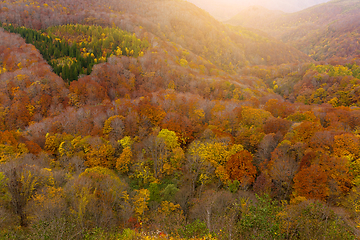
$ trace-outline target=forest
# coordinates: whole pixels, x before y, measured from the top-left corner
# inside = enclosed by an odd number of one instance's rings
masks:
[[[360,61],[356,54],[312,58],[298,49],[259,31],[220,23],[204,11],[185,1],[169,0],[138,0],[134,1],[118,0],[54,1],[9,0],[0,2],[0,239],[141,239],[145,240],[168,239],[176,240],[267,239],[359,239],[360,232]]]

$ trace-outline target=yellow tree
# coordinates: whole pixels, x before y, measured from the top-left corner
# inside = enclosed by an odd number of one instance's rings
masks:
[[[207,171],[211,170],[208,165],[209,164],[214,170],[215,176],[224,182],[226,182],[229,178],[228,173],[225,168],[227,162],[231,156],[243,150],[242,146],[237,144],[231,145],[231,146],[222,142],[204,142],[197,141],[192,143],[191,147],[189,149],[189,154],[193,156],[198,156],[201,163],[203,169],[199,172],[200,176],[200,180],[208,179],[212,177],[213,173]],[[202,183],[206,183],[203,180]]]
[[[183,212],[179,204],[175,204],[171,202],[167,201],[162,201],[160,206],[158,210],[158,217],[157,219],[159,224],[162,229],[166,230],[166,232],[171,233],[171,232],[180,228],[184,222],[185,218],[183,214]]]
[[[218,177],[225,182],[228,178],[228,175],[225,170],[224,166],[227,161],[229,153],[228,152],[228,148],[227,144],[218,142],[212,143],[208,143],[196,142],[192,144],[190,150],[189,148],[189,153],[194,156],[199,156],[201,163],[202,167],[199,180],[200,180],[202,185],[210,181],[210,179],[214,176]],[[216,175],[210,172],[212,167],[216,173]],[[211,166],[211,168],[208,167]]]
[[[310,140],[315,133],[322,130],[322,127],[319,121],[312,122],[308,121],[304,121],[299,125],[295,127],[293,132],[294,134],[292,141],[294,143],[298,142],[309,143]]]
[[[3,204],[8,205],[12,212],[17,216],[19,220],[20,226],[24,227],[28,226],[28,217],[29,213],[27,208],[28,204],[35,194],[39,189],[45,186],[50,186],[54,184],[54,179],[52,173],[50,169],[43,169],[34,165],[29,165],[21,163],[11,163],[0,165],[0,171],[4,171],[0,176],[0,187],[2,186],[3,189],[0,188],[0,197],[4,201]]]
[[[143,222],[147,220],[145,213],[148,209],[148,202],[150,199],[150,194],[149,190],[145,189],[141,189],[139,190],[135,190],[136,193],[134,197],[133,198],[133,202],[135,214],[138,220],[138,221]]]
[[[153,168],[155,178],[159,177],[163,174],[171,174],[175,170],[180,167],[184,158],[184,154],[182,150],[177,136],[175,132],[167,129],[162,129],[156,136],[154,135],[150,136],[145,142],[145,155],[150,158]]]
[[[125,214],[126,208],[130,208],[129,203],[129,196],[127,192],[127,186],[112,170],[99,166],[87,169],[77,177],[68,182],[66,194],[73,213],[80,223],[84,225],[89,224],[89,226],[94,224],[97,226],[103,227],[118,226],[122,220],[123,221],[129,217]]]
[[[123,151],[118,159],[117,158],[116,165],[116,169],[123,173],[127,173],[129,170],[129,166],[131,163],[133,158],[132,151],[130,147],[126,147]]]
[[[259,127],[263,125],[268,118],[272,116],[270,112],[260,109],[249,107],[245,106],[247,107],[242,107],[241,110],[238,115],[239,121],[244,125],[248,127]]]
[[[335,155],[339,157],[345,157],[350,161],[352,161],[360,157],[360,152],[359,148],[360,146],[359,142],[359,138],[350,133],[347,133],[343,134],[334,136],[334,143],[333,150]]]
[[[123,150],[119,158],[117,159],[116,164],[116,169],[123,173],[127,173],[129,170],[129,166],[133,161],[133,156],[132,152],[131,147],[134,141],[131,137],[127,136],[118,141],[118,142],[123,148]]]
[[[89,167],[101,166],[113,169],[116,165],[115,150],[113,146],[112,146],[110,142],[103,139],[98,139],[95,143],[91,145],[91,146],[85,154],[85,160],[86,158],[85,164]]]

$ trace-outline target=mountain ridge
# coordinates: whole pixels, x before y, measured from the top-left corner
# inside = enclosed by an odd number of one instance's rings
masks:
[[[299,50],[311,56],[316,60],[324,60],[333,57],[349,57],[360,54],[360,46],[356,40],[360,33],[360,24],[358,24],[360,4],[358,1],[352,0],[348,1],[344,0],[335,0],[312,7],[295,13],[287,14],[280,14],[274,15],[269,19],[262,17],[267,14],[256,14],[256,11],[243,12],[226,23],[229,23],[263,31],[280,40],[293,46]],[[271,11],[262,10],[269,15]]]
[[[228,20],[247,8],[256,5],[261,6],[273,10],[280,10],[286,12],[296,12],[309,7],[328,1],[329,0],[318,0],[296,1],[298,0],[286,1],[280,0],[274,1],[256,0],[251,2],[244,0],[240,1],[228,0],[223,1],[215,0],[206,1],[204,0],[186,0],[193,3],[199,7],[207,11],[216,18],[221,21],[226,21]]]

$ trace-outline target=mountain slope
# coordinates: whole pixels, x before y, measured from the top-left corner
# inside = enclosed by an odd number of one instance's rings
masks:
[[[312,56],[316,60],[323,60],[328,59],[334,56],[341,57],[348,57],[360,54],[360,45],[357,40],[360,36],[360,23],[358,20],[360,17],[360,5],[359,1],[353,0],[338,0],[327,3],[318,5],[296,13],[290,14],[273,14],[271,18],[266,18],[266,14],[256,14],[258,11],[254,11],[243,12],[237,17],[228,22],[235,25],[240,25],[245,27],[256,28],[266,32],[274,37],[295,47],[305,53]]]
[[[279,41],[257,34],[241,31],[234,31],[216,20],[207,13],[190,3],[183,1],[174,1],[170,0],[164,1],[147,0],[127,1],[123,0],[97,1],[92,0],[79,3],[65,0],[58,3],[47,0],[41,5],[25,6],[13,0],[0,4],[2,11],[0,21],[9,22],[36,28],[45,28],[55,25],[73,23],[98,24],[104,26],[111,26],[115,24],[121,28],[141,35],[144,31],[149,32],[165,41],[173,42],[211,62],[222,69],[231,72],[240,67],[257,64],[276,64],[309,61],[309,57],[294,49],[284,45]],[[267,49],[274,49],[282,54],[281,58],[275,57],[273,52]],[[33,15],[22,14],[26,11]]]

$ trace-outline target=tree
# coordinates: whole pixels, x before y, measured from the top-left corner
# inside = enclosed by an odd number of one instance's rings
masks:
[[[226,163],[226,170],[229,175],[230,180],[237,180],[239,181],[242,188],[246,188],[254,182],[257,171],[255,166],[254,166],[252,162],[253,158],[250,152],[243,150],[231,156],[227,162]]]
[[[274,151],[282,137],[281,134],[276,134],[276,135],[272,133],[273,134],[267,134],[259,144],[258,146],[258,150],[256,153],[254,157],[254,162],[256,166],[260,169],[264,166],[262,165],[265,164],[271,159],[271,153]]]
[[[161,126],[163,129],[167,129],[171,131],[174,131],[179,138],[179,140],[183,143],[190,143],[194,138],[193,134],[194,130],[193,123],[185,116],[179,113],[175,112],[168,112],[164,119],[163,120]]]
[[[123,151],[118,159],[117,158],[116,165],[116,169],[123,173],[127,173],[129,170],[129,166],[133,160],[133,155],[130,147],[126,147]]]
[[[39,222],[41,221],[49,223],[55,221],[59,221],[66,213],[66,201],[64,189],[62,187],[52,186],[46,186],[40,190],[33,196],[32,201],[30,207],[32,210],[33,214],[32,218],[34,222]]]
[[[190,185],[187,191],[186,192],[191,196],[195,194],[195,191],[199,181],[201,184],[203,184],[203,182],[197,180],[201,179],[200,176],[207,173],[211,171],[212,167],[210,163],[203,161],[199,155],[195,154],[189,150],[189,151],[186,155],[186,163],[184,167],[187,174],[185,179],[188,179]],[[190,147],[191,149],[191,144]]]
[[[334,144],[334,135],[335,133],[331,131],[319,131],[314,134],[310,140],[309,146],[315,150],[317,149],[321,149],[327,151],[332,152]]]
[[[4,177],[2,180],[2,185],[6,187],[5,196],[2,197],[6,205],[8,205],[12,212],[18,217],[20,226],[23,227],[27,227],[29,223],[27,207],[29,202],[34,196],[36,192],[44,186],[52,185],[54,181],[51,170],[39,167],[35,165],[29,165],[21,161],[23,159],[17,159],[12,161],[14,162],[4,164],[0,167],[4,174],[6,180],[4,183]]]
[[[34,195],[37,183],[37,177],[33,175],[31,171],[27,169],[22,169],[22,167],[16,167],[11,170],[9,175],[8,190],[11,196],[11,204],[14,211],[20,219],[20,226],[25,227],[29,224],[28,223],[27,214],[25,208],[30,199]]]
[[[292,185],[294,176],[297,172],[299,168],[299,155],[297,152],[295,147],[290,145],[290,142],[285,140],[281,143],[278,146],[271,154],[271,159],[267,166],[266,171],[267,169],[274,185],[274,191],[277,197],[281,199],[288,199],[292,189]]]
[[[193,200],[192,208],[190,210],[190,215],[191,219],[199,219],[206,223],[207,229],[211,232],[217,232],[224,227],[224,223],[221,218],[226,210],[233,202],[233,200],[230,192],[224,190],[220,191],[216,191],[212,189],[210,189],[203,192],[200,197]]]
[[[244,150],[243,145],[235,144],[231,145],[220,141],[208,142],[194,141],[189,148],[189,153],[194,161],[197,170],[196,172],[201,175],[199,181],[203,184],[211,182],[211,180],[216,179],[216,178],[220,180],[225,184],[229,178],[228,172],[226,170],[226,164],[230,157],[240,151]]]
[[[260,175],[256,178],[256,182],[255,180],[253,187],[254,192],[260,195],[261,195],[265,194],[270,195],[271,191],[274,187],[272,180],[268,173],[267,173],[264,171],[260,173]]]
[[[271,117],[271,113],[267,111],[250,107],[243,107],[242,106],[241,111],[238,112],[238,118],[240,122],[244,125],[248,127],[254,127],[254,128],[262,126],[267,119]]]
[[[3,172],[0,172],[0,201],[8,201],[10,199],[10,195],[7,189],[8,180]]]
[[[354,236],[350,227],[345,222],[342,217],[335,213],[328,205],[317,200],[310,200],[302,199],[298,197],[299,201],[286,206],[281,213],[279,213],[280,218],[279,221],[281,224],[284,235],[284,239],[320,239],[322,238],[335,240],[338,239],[354,239]]]
[[[125,127],[123,122],[124,118],[124,117],[117,115],[116,115],[109,118],[105,121],[103,131],[104,135],[108,135],[110,139],[119,140],[122,138],[123,138],[124,127]]]
[[[319,163],[326,174],[328,178],[328,185],[330,190],[328,199],[326,200],[337,202],[339,198],[343,196],[349,192],[353,186],[353,180],[356,175],[354,169],[351,168],[352,164],[350,164],[348,158],[342,157],[337,157],[329,156],[326,154],[322,154],[318,151],[317,155],[320,156]]]
[[[277,118],[278,117],[285,118],[294,112],[294,108],[292,104],[285,102],[283,102],[277,99],[271,99],[267,101],[265,105],[265,110],[270,112],[273,116]]]
[[[359,158],[360,156],[359,145],[359,138],[350,133],[347,133],[343,134],[334,136],[334,142],[333,149],[335,156],[341,157],[345,157],[350,161],[352,161]]]
[[[179,204],[175,204],[171,202],[167,201],[162,201],[158,210],[157,217],[156,221],[157,220],[160,229],[164,229],[168,234],[175,233],[183,225],[185,220],[185,215],[184,217],[183,212]]]
[[[301,169],[295,176],[293,180],[294,180],[294,196],[303,196],[309,199],[316,199],[325,200],[328,196],[330,191],[327,182],[328,178],[324,170],[317,164],[314,164],[309,167]]]
[[[292,142],[298,142],[309,143],[309,142],[314,134],[317,132],[322,130],[322,127],[320,123],[318,122],[314,122],[304,121],[299,125],[295,127],[294,128],[294,136],[292,140]]]
[[[140,116],[144,117],[150,121],[154,126],[159,126],[161,122],[164,118],[166,115],[166,114],[162,108],[153,104],[148,100],[150,99],[144,98],[139,104],[139,112]]]
[[[243,209],[241,212],[241,217],[237,225],[237,229],[236,235],[237,239],[284,239],[284,234],[282,231],[280,223],[280,213],[283,208],[279,203],[271,199],[268,195],[261,196],[263,197],[256,196],[258,202],[251,205],[245,202]]]
[[[141,189],[139,190],[135,190],[136,194],[133,198],[134,210],[136,216],[139,222],[144,222],[148,220],[147,216],[145,216],[145,213],[148,209],[148,202],[150,199],[150,194],[149,190],[145,189]]]
[[[275,135],[278,131],[279,132],[284,136],[288,131],[291,125],[291,122],[285,119],[279,118],[270,118],[268,119],[267,119],[264,125],[264,132],[267,134],[274,133]]]
[[[165,129],[161,129],[155,137],[156,132],[145,140],[145,155],[150,158],[152,162],[153,170],[155,178],[157,178],[163,174],[171,174],[172,172],[180,167],[184,158],[184,153],[180,146],[176,133],[172,131]]]
[[[72,212],[79,223],[83,228],[96,226],[99,227],[110,228],[118,225],[128,219],[131,215],[129,200],[129,196],[127,192],[127,186],[112,170],[99,166],[87,169],[77,177],[68,182],[66,188],[67,189],[66,194],[70,201]]]
[[[91,139],[91,137],[88,141],[90,146],[86,149],[84,157],[85,157],[85,164],[89,167],[93,167],[100,166],[112,169],[115,168],[116,164],[115,152],[116,150],[111,144],[110,142],[105,140],[105,139],[94,137],[96,138]]]
[[[228,157],[228,153],[226,144],[217,142],[213,143],[208,143],[194,142],[189,150],[191,155],[195,156],[199,156],[199,159],[201,162],[202,169],[200,171],[200,177],[199,179],[202,186],[214,177],[214,171],[218,170],[216,176],[224,181],[226,181],[228,178],[227,174],[225,170],[224,165],[227,161]],[[195,158],[194,159],[198,160]]]
[[[27,141],[25,142],[27,149],[28,149],[30,153],[37,155],[38,154],[42,151],[41,147],[39,145],[32,141]]]
[[[257,149],[260,143],[263,139],[265,135],[261,126],[256,128],[254,127],[247,128],[249,127],[241,127],[237,129],[237,130],[235,138],[235,142],[242,145],[245,149],[254,154],[257,152]]]

